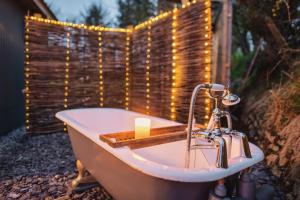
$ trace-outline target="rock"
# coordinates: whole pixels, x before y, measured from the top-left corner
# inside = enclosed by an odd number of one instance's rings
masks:
[[[57,188],[53,186],[49,188],[48,191],[51,195],[53,193],[58,189],[55,189]]]
[[[275,136],[271,136],[273,135],[268,131],[267,130],[264,134],[264,135],[268,140],[270,143],[274,143],[274,141],[276,137]]]
[[[266,159],[268,165],[271,165],[275,164],[276,160],[277,162],[278,157],[279,156],[275,154],[271,154],[267,156]]]
[[[296,181],[294,182],[299,182],[300,184],[300,166],[297,166],[291,170],[290,175],[291,180]]]
[[[20,187],[16,185],[13,185],[12,189],[15,191],[16,191],[20,190]]]
[[[7,186],[8,186],[14,183],[13,182],[12,180],[8,180],[6,181],[5,181],[4,185]]]
[[[20,190],[21,193],[26,193],[28,190],[28,188],[23,188],[21,189]]]
[[[69,200],[70,198],[70,196],[66,195],[67,196],[63,196],[56,199],[57,200]]]
[[[272,149],[274,152],[278,152],[279,151],[279,147],[275,145],[272,145]]]
[[[281,166],[281,167],[287,164],[288,160],[289,161],[287,157],[285,155],[284,157],[280,157],[279,162],[279,166]]]
[[[11,198],[16,199],[21,195],[13,192],[12,192],[8,194],[8,198]]]
[[[73,197],[75,199],[82,199],[80,198],[84,195],[81,193],[77,194],[74,194]]]
[[[30,195],[29,194],[25,194],[23,195],[18,199],[21,200],[26,200],[30,199]]]
[[[21,181],[23,177],[24,176],[17,176],[16,179],[17,181]]]
[[[271,170],[274,175],[278,177],[280,177],[281,173],[281,172],[277,167],[273,167]]]
[[[292,194],[290,193],[289,192],[286,196],[286,199],[289,200],[294,200],[294,198]]]

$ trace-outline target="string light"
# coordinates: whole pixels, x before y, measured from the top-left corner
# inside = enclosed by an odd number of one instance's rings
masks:
[[[150,71],[151,49],[151,25],[148,26],[147,35],[147,41],[146,58],[146,113],[149,114],[150,114]]]
[[[65,109],[68,108],[68,103],[69,81],[69,74],[70,66],[69,68],[70,54],[70,29],[68,29],[68,32],[66,34],[66,46],[65,67],[65,71],[64,88],[64,107]],[[64,131],[67,131],[66,124],[64,124]]]
[[[30,128],[30,88],[29,90],[30,85],[29,78],[30,74],[29,61],[29,50],[30,52],[29,45],[29,41],[30,43],[29,36],[29,31],[30,33],[29,24],[29,18],[27,15],[25,18],[25,69],[25,79],[24,77],[25,81],[25,125],[27,132]]]
[[[154,23],[171,15],[173,14],[171,13],[175,13],[173,12],[179,8],[175,8],[171,11],[167,11],[162,13],[155,17],[153,17],[150,19],[134,27],[135,30],[139,30],[140,29],[145,28]],[[188,2],[180,7],[183,9],[185,9],[198,2],[197,0],[193,0],[192,2]]]
[[[129,67],[130,49],[130,32],[127,32],[126,37],[126,42],[125,49],[126,47],[125,52],[126,52],[125,59],[125,109],[128,110],[129,108],[129,88],[130,84]]]
[[[55,25],[71,27],[76,28],[92,30],[98,31],[113,32],[132,32],[132,30],[131,28],[125,29],[127,28],[111,28],[99,26],[93,26],[95,25],[90,26],[83,24],[77,24],[68,22],[64,22],[55,20],[46,19],[34,16],[31,16],[30,19],[31,20]],[[177,8],[175,8],[171,11],[164,12],[155,17],[153,17],[150,19],[134,27],[134,30],[136,30],[147,27],[153,23],[154,23],[171,15]],[[188,2],[180,7],[183,9],[185,9],[198,2],[196,1],[198,0],[193,0],[192,2]]]
[[[102,107],[103,107],[104,103],[104,89],[103,72],[103,63],[102,56],[103,58],[102,41],[102,32],[100,31],[98,31],[98,55],[99,71],[99,102],[100,100],[99,106]]]
[[[43,23],[51,24],[56,25],[69,27],[76,28],[92,30],[97,31],[113,32],[128,32],[132,31],[130,29],[118,28],[111,28],[99,26],[90,26],[83,24],[78,24],[67,22],[65,22],[53,20],[41,18],[39,17],[32,16],[31,15],[30,20],[37,21]]]
[[[177,17],[178,13],[177,9],[175,9],[173,10],[172,23],[172,84],[171,88],[170,111],[170,117],[172,120],[176,120],[176,109],[175,105],[176,91],[176,80],[177,62],[177,40]]]
[[[211,81],[211,34],[212,36],[211,27],[211,22],[212,24],[211,17],[211,2],[210,0],[206,0],[205,3],[205,20],[204,18],[205,24],[205,29],[206,31],[204,35],[205,42],[204,43],[205,48],[204,52],[205,60],[205,71],[204,78],[206,83],[210,83]],[[204,117],[205,121],[205,125],[206,127],[209,119],[209,115],[211,111],[211,102],[209,98],[206,98],[204,104],[205,115]]]
[[[172,13],[172,11],[168,11],[168,12],[161,13],[161,14],[155,17],[153,17],[146,21],[134,27],[135,30],[138,30],[143,28],[148,27],[152,24],[171,15]]]

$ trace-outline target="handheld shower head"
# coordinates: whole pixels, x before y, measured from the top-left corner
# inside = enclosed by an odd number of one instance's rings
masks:
[[[240,102],[240,98],[236,95],[229,92],[228,91],[227,95],[224,96],[222,100],[222,103],[227,106],[230,106],[238,104]]]

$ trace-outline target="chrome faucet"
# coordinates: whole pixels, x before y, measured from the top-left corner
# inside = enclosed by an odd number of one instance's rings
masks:
[[[232,130],[232,122],[231,117],[229,112],[221,110],[218,105],[219,100],[222,99],[222,103],[227,106],[235,105],[240,102],[240,98],[233,94],[231,94],[229,90],[220,84],[200,84],[195,87],[193,92],[190,104],[189,113],[187,132],[187,148],[185,165],[188,169],[190,161],[190,151],[197,148],[201,149],[201,145],[191,145],[192,138],[201,138],[206,140],[212,143],[211,146],[217,148],[218,150],[216,165],[219,168],[228,168],[228,152],[230,158],[231,146],[231,141],[233,136],[241,139],[243,150],[245,157],[251,158],[251,154],[247,137],[246,135],[238,131]],[[215,107],[213,111],[207,127],[205,131],[201,131],[200,129],[193,129],[194,113],[196,98],[200,90],[201,89],[207,89],[208,91],[209,97],[215,100]],[[227,128],[221,127],[221,118],[226,116],[227,122]],[[212,92],[213,91],[217,93],[223,92],[221,95],[213,95]],[[225,135],[229,136],[228,142],[222,137]]]

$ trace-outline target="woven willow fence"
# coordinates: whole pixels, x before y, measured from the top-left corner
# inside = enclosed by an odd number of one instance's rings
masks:
[[[47,133],[58,132],[64,130],[64,125],[55,118],[55,113],[65,109],[88,107],[110,107],[126,109],[183,122],[187,121],[189,102],[193,88],[199,83],[210,82],[211,54],[211,6],[210,1],[201,0],[162,14],[130,29],[108,28],[67,23],[33,17],[26,17],[25,38],[25,58],[26,129],[30,133]],[[197,102],[196,118],[199,123],[206,123],[210,109],[210,102],[202,92]]]

